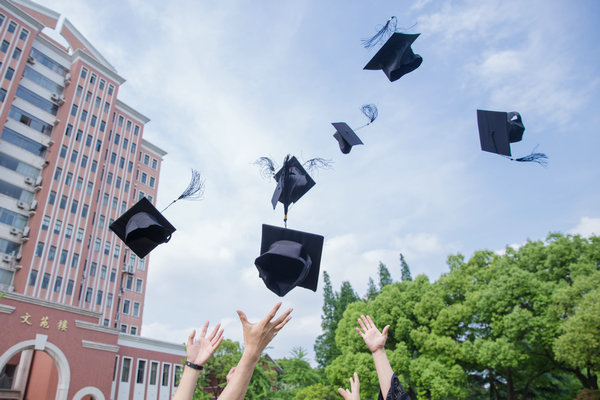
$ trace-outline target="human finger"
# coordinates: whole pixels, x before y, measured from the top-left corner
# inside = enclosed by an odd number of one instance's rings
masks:
[[[366,333],[367,329],[366,324],[365,326],[365,321],[363,321],[364,316],[361,315],[361,318],[358,319],[359,324],[363,331]]]
[[[278,302],[273,308],[266,316],[263,320],[264,321],[268,322],[272,320],[276,314],[282,303],[280,302]]]
[[[238,310],[236,311],[243,326],[244,325],[248,323],[248,322],[247,318],[244,312],[240,310]]]
[[[205,337],[206,335],[209,324],[209,321],[206,321],[201,331],[200,337]]]
[[[219,330],[221,323],[217,324],[211,333],[208,338],[209,340],[213,340],[213,339]]]
[[[367,315],[367,319],[371,327],[376,328],[376,326],[373,321],[369,315]]]
[[[287,310],[275,320],[272,323],[276,326],[280,324],[283,320],[287,319],[287,318],[293,310],[292,308],[291,308]]]
[[[390,325],[386,325],[383,329],[382,331],[382,335],[387,337],[387,333],[389,329]]]
[[[196,332],[195,328],[189,336],[187,342],[187,347],[190,347],[193,343],[194,337]]]
[[[338,393],[345,399],[349,398],[345,396],[349,395],[349,393],[346,389],[340,388],[338,388]]]

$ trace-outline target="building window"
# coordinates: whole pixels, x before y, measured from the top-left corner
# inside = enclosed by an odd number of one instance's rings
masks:
[[[112,305],[113,298],[113,294],[112,293],[108,293],[107,295],[106,302],[106,308],[110,308]]]
[[[152,169],[157,170],[157,166],[158,162],[156,158],[155,160],[153,157],[152,162]]]
[[[100,132],[105,132],[106,124],[106,123],[103,119],[100,124]]]
[[[61,287],[62,283],[62,277],[58,276],[55,278],[54,291],[55,292],[60,292]]]
[[[96,262],[92,262],[90,266],[90,270],[89,275],[92,277],[96,275],[97,265],[97,263]]]
[[[178,387],[181,379],[181,371],[182,367],[179,365],[175,365],[174,374],[174,387]]]
[[[135,317],[139,317],[140,307],[140,303],[138,302],[134,302],[133,304],[132,315]]]
[[[115,282],[116,276],[116,269],[112,268],[114,269],[111,269],[110,280],[110,282]]]
[[[117,155],[115,154],[117,153],[112,152],[111,155],[110,162],[111,164],[115,164]]]
[[[104,253],[105,255],[109,255],[110,254],[110,250],[111,244],[108,240],[107,242],[106,240],[104,248]]]
[[[93,183],[90,181],[89,180],[86,188],[86,194],[92,194],[93,190]]]
[[[17,25],[14,21],[10,21],[7,31],[10,33],[14,33],[16,29]]]
[[[130,275],[128,275],[126,281],[126,289],[128,290],[132,290],[133,284],[133,277]]]
[[[118,190],[121,186],[121,184],[122,180],[121,177],[117,177],[115,181],[115,186]]]
[[[125,212],[127,208],[127,204],[126,201],[122,201],[121,208],[121,213],[124,213]]]
[[[100,215],[98,221],[99,228],[104,228],[105,221],[105,217],[104,215]]]
[[[114,254],[114,258],[118,258],[120,254],[120,247],[119,245],[115,245]]]
[[[68,256],[68,251],[65,249],[64,248],[61,252],[60,259],[59,261],[61,265],[67,264],[66,263]]]
[[[66,290],[66,294],[68,295],[72,295],[74,284],[74,280],[69,280],[67,284]]]
[[[47,289],[49,284],[50,279],[50,275],[49,273],[45,273],[43,277],[42,284],[42,286],[41,284],[42,289]]]
[[[141,182],[144,184],[146,184],[147,180],[147,174],[144,172],[142,172]]]
[[[129,378],[130,370],[131,359],[129,358],[125,358],[124,356],[123,361],[121,377],[121,382],[129,382]]]
[[[88,70],[84,67],[85,68],[82,68],[80,76],[82,78],[86,78]]]
[[[88,208],[90,207],[86,204],[84,204],[82,208],[82,215],[81,213],[82,218],[86,218],[88,213]]]
[[[80,129],[78,129],[76,133],[75,140],[78,142],[82,141],[81,140],[83,135],[83,131]]]
[[[109,185],[113,183],[112,182],[113,175],[110,171],[107,175],[106,183]]]
[[[76,181],[76,188],[77,190],[81,190],[82,188],[83,183],[83,179],[82,177],[78,177]]]
[[[49,197],[48,202],[51,206],[52,205],[55,203],[56,196],[56,192],[55,191],[51,191]]]
[[[101,305],[102,301],[103,294],[102,290],[98,290],[96,300],[96,305]]]
[[[103,326],[106,327],[110,326],[109,325],[109,319],[107,319],[105,318],[103,322]]]
[[[130,161],[128,163],[128,172],[132,172],[133,168],[133,163],[134,162]]]
[[[97,140],[96,145],[96,151],[98,152],[100,151],[102,146],[102,142],[101,140]]]
[[[78,110],[78,106],[74,104],[73,104],[71,108],[71,114],[72,116],[76,116]]]
[[[70,238],[72,237],[73,229],[73,225],[69,224],[68,224],[66,228],[65,235],[66,238]]]
[[[104,113],[108,113],[110,106],[111,105],[107,102],[105,102],[103,111]]]
[[[99,84],[99,90],[103,90],[105,86],[105,81],[104,79],[100,79]]]
[[[139,259],[138,265],[138,269],[140,270],[144,270],[145,266],[145,259]]]
[[[106,265],[102,265],[100,273],[100,279],[104,280],[106,277],[107,271],[107,267]]]
[[[108,95],[111,95],[112,96],[114,89],[113,85],[109,85],[108,91]]]
[[[78,230],[76,239],[79,243],[80,242],[83,240],[84,232],[84,228],[78,228]]]
[[[60,204],[59,205],[60,209],[65,209],[66,207],[67,201],[68,199],[66,195],[63,195],[61,198]]]
[[[149,184],[150,187],[153,188],[155,187],[155,179],[154,177],[150,177]]]
[[[0,46],[0,51],[6,53],[10,44],[10,43],[5,40],[3,40],[2,44]]]
[[[81,159],[81,168],[85,168],[87,165],[88,157],[84,155],[83,155]]]
[[[94,242],[94,251],[97,252],[99,251],[101,243],[101,239],[100,238],[96,238]]]
[[[113,197],[112,205],[112,209],[115,210],[117,209],[118,202],[118,198],[117,197]]]
[[[90,122],[90,126],[93,127],[95,127],[97,119],[97,118],[94,114],[91,118]]]
[[[93,291],[93,289],[91,288],[87,288],[85,298],[85,302],[87,303],[91,302]]]
[[[69,160],[73,163],[76,163],[78,156],[78,152],[74,150],[73,149],[71,156],[71,160]]]
[[[87,118],[87,114],[88,114],[86,110],[82,110],[81,117],[80,116],[81,121],[85,122]]]
[[[86,139],[86,143],[85,143],[87,147],[91,146],[93,139],[92,135],[87,135]]]
[[[97,76],[96,75],[92,73],[90,79],[90,84],[94,84],[96,81]]]
[[[150,366],[150,370],[149,385],[155,385],[157,384],[158,366],[158,362],[151,362]]]
[[[124,118],[124,117],[120,115],[118,119],[118,126],[121,127],[123,126]]]
[[[71,209],[71,213],[77,214],[78,202],[77,200],[73,200],[72,202]]]
[[[124,187],[125,194],[126,193],[128,193],[130,188],[130,182],[128,181],[126,181]]]
[[[138,293],[142,293],[143,284],[143,280],[138,278],[136,278],[136,286],[135,291]]]
[[[56,247],[54,246],[50,246],[48,254],[48,259],[49,261],[53,261],[55,259],[56,251]]]
[[[117,145],[119,145],[120,140],[120,136],[119,134],[115,134],[114,140],[114,144]]]
[[[59,180],[60,180],[62,173],[62,169],[57,167],[55,170],[54,176],[54,180],[58,181]]]
[[[134,130],[134,134],[136,137],[139,133],[140,127],[137,125],[135,125]]]
[[[29,32],[25,29],[22,29],[19,37],[20,40],[26,40],[28,36]]]
[[[12,58],[18,60],[20,57],[22,51],[20,50],[22,49],[16,48],[15,48],[13,52]]]
[[[125,299],[123,303],[123,314],[129,314],[130,304],[130,300],[126,299]]]
[[[127,325],[123,324],[121,324],[121,329],[120,329],[122,333],[127,333]]]
[[[5,74],[5,78],[8,80],[11,80],[14,74],[14,69],[10,68],[8,68]]]
[[[91,167],[91,172],[96,172],[97,168],[97,162],[96,160],[92,160]]]
[[[32,269],[30,274],[29,281],[29,286],[33,286],[35,285],[38,273],[38,271],[34,269]]]
[[[48,229],[51,217],[47,215],[46,214],[43,218],[41,228],[42,230],[46,230]]]
[[[138,360],[137,374],[136,379],[136,383],[139,384],[143,384],[145,379],[146,360]],[[132,325],[131,329],[135,328]]]
[[[79,259],[79,255],[78,253],[74,253],[72,258],[71,267],[73,268],[77,268],[78,266]]]
[[[65,179],[65,184],[66,186],[70,186],[71,183],[73,178],[73,174],[70,172],[68,172]]]
[[[163,386],[167,386],[169,385],[170,365],[171,364],[163,364],[162,380],[161,385]]]
[[[137,333],[137,327],[135,326],[130,326],[130,334],[132,335],[136,335]]]

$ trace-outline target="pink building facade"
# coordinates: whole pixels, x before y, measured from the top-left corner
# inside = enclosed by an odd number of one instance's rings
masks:
[[[60,22],[58,13],[28,0],[0,0],[0,293],[7,293],[0,302],[0,398],[21,398],[168,399],[174,390],[175,378],[185,353],[183,346],[142,338],[141,333],[149,258],[139,259],[107,228],[115,219],[144,196],[152,202],[156,201],[161,164],[166,152],[143,138],[144,128],[150,119],[118,99],[119,87],[126,81],[66,18]]]

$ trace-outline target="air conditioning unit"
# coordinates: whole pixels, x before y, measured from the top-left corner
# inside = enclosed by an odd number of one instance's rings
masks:
[[[65,98],[64,96],[60,96],[57,101],[57,102],[59,106],[64,104],[65,102]]]
[[[22,269],[22,265],[15,265],[13,268],[17,270],[18,270]]]
[[[17,207],[21,209],[23,209],[27,208],[27,203],[22,201],[18,201],[17,203]]]
[[[51,98],[52,101],[57,102],[59,101],[60,96],[56,93],[52,93]]]
[[[27,64],[28,63],[32,65],[33,65],[37,62],[36,61],[33,57],[29,56],[27,60]]]
[[[60,119],[55,119],[54,123],[52,124],[55,126],[56,126],[61,122]]]
[[[42,183],[42,176],[40,175],[39,174],[35,181],[35,186],[40,186]]]
[[[11,235],[15,235],[15,236],[19,234],[20,233],[22,232],[17,228],[15,227],[11,227],[10,229],[10,233]]]
[[[2,257],[2,261],[8,263],[12,262],[13,258],[13,256],[8,254],[4,254]]]
[[[124,265],[123,267],[123,271],[124,273],[133,274],[135,273],[135,267],[132,265]]]
[[[22,233],[22,237],[24,238],[28,238],[29,236],[30,231],[30,227],[29,226],[25,226],[25,227]]]
[[[33,185],[35,182],[33,178],[29,177],[25,177],[24,182],[25,180],[25,183],[29,185]]]
[[[31,211],[35,211],[37,207],[38,202],[37,200],[33,200],[31,204],[30,205],[29,210]]]
[[[45,160],[42,165],[42,168],[45,168],[46,167],[50,164],[49,161]]]
[[[64,85],[67,86],[71,83],[71,74],[69,73],[67,73],[64,78]]]

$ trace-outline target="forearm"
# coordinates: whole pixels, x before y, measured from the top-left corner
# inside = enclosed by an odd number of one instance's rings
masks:
[[[375,366],[380,386],[381,392],[384,398],[386,397],[390,389],[391,385],[391,380],[393,375],[393,371],[390,364],[386,353],[384,347],[372,353]]]
[[[197,383],[199,377],[200,371],[191,368],[185,365],[183,371],[179,385],[172,400],[192,400]]]
[[[231,380],[218,398],[218,400],[243,400],[248,387],[256,365],[258,363],[260,356],[260,352],[250,351],[245,351],[248,349],[245,349],[232,377]]]

